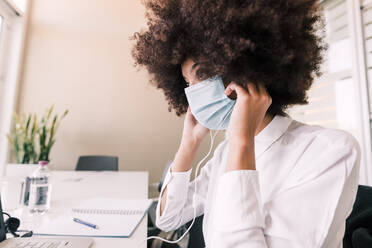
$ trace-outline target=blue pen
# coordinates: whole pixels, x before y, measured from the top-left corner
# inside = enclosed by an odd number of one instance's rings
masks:
[[[73,221],[87,226],[95,229],[98,229],[98,226],[94,224],[92,224],[77,218],[73,218]]]

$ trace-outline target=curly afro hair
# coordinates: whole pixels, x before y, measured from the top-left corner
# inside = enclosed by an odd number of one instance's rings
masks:
[[[148,29],[135,33],[130,38],[135,41],[132,51],[132,55],[135,61],[135,66],[145,67],[151,76],[150,83],[163,90],[169,105],[169,110],[174,109],[178,116],[186,112],[188,105],[184,90],[187,85],[182,75],[181,65],[187,58],[191,58],[200,64],[197,75],[201,80],[216,75],[220,75],[225,83],[234,81],[243,86],[248,82],[263,84],[272,98],[272,103],[267,112],[272,115],[286,115],[285,110],[291,105],[308,103],[306,92],[312,84],[314,77],[321,75],[320,68],[323,58],[323,53],[327,48],[324,39],[324,21],[322,17],[320,3],[316,0],[144,0]]]

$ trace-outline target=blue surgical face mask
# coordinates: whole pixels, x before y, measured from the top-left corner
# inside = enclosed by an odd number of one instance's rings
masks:
[[[194,85],[190,86],[185,89],[186,96],[192,113],[198,122],[205,127],[212,130],[223,130],[227,129],[230,119],[232,111],[236,101],[231,99],[225,95],[225,88],[221,76],[215,76],[207,79]]]

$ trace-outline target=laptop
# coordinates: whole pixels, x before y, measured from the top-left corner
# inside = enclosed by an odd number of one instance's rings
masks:
[[[0,200],[0,248],[33,248],[37,247],[60,248],[88,248],[92,247],[93,243],[93,239],[84,237],[77,237],[69,238],[71,237],[63,238],[65,237],[51,238],[36,237],[22,238],[16,238],[6,239],[6,233],[4,220],[2,212],[1,198]]]

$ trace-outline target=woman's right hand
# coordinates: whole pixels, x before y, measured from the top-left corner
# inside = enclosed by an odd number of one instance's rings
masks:
[[[173,165],[171,169],[172,172],[181,172],[189,170],[192,166],[192,162],[195,156],[201,142],[208,132],[209,130],[197,122],[196,118],[192,114],[189,107],[185,117],[184,126],[181,143],[177,153],[175,157]]]
[[[189,107],[186,114],[184,122],[184,127],[182,137],[182,143],[186,143],[189,145],[193,144],[198,145],[199,145],[208,132],[210,130],[205,127],[198,123],[198,122],[195,118],[191,112],[190,107]]]

